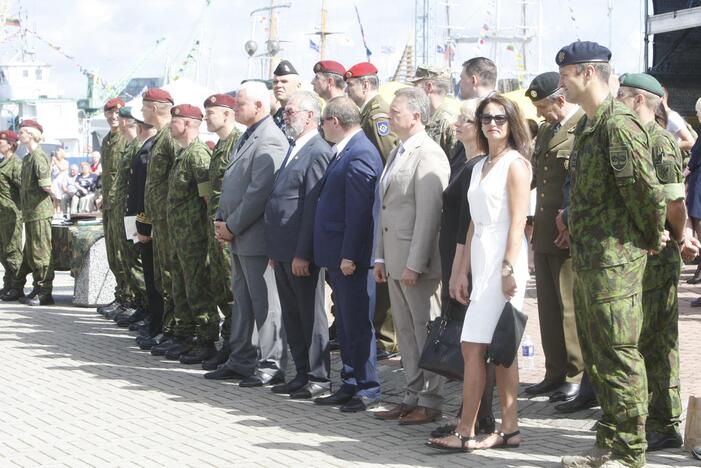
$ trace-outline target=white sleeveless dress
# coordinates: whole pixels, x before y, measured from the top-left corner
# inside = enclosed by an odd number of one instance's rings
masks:
[[[490,343],[499,318],[507,299],[502,292],[501,272],[511,218],[508,205],[508,197],[506,189],[508,170],[512,162],[522,157],[517,151],[511,150],[500,158],[481,181],[482,170],[487,159],[482,160],[474,167],[468,192],[468,199],[474,230],[471,246],[472,291],[462,330],[461,340],[465,342],[480,343]],[[517,309],[522,310],[528,276],[528,265],[527,240],[524,232],[521,247],[518,254],[518,259],[513,266],[517,288],[516,295],[510,300]]]

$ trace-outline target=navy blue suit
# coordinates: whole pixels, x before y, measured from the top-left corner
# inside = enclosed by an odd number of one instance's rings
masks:
[[[357,395],[372,398],[380,398],[380,386],[376,370],[376,347],[373,323],[375,304],[375,282],[372,272],[375,228],[379,210],[379,200],[376,189],[383,167],[381,155],[362,131],[355,134],[348,143],[329,165],[322,183],[322,188],[317,206],[314,227],[314,260],[317,265],[327,268],[336,300],[337,335],[340,343],[343,366],[341,374],[345,387]],[[356,270],[351,276],[344,276],[340,269],[341,259],[351,259],[356,265]]]

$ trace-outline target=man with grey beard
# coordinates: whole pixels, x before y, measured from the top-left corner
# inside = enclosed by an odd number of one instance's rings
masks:
[[[316,207],[324,175],[332,156],[332,149],[318,133],[321,111],[319,98],[314,92],[298,91],[287,101],[283,113],[285,134],[292,142],[273,185],[273,189],[265,208],[265,231],[266,251],[274,268],[277,287],[282,308],[282,317],[297,375],[290,381],[272,387],[273,393],[288,394],[292,398],[314,398],[330,390],[329,376],[330,364],[328,345],[328,322],[323,308],[315,307],[316,292],[320,268],[312,263],[313,251],[312,237]]]

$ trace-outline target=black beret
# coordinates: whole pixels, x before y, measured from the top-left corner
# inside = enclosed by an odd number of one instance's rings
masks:
[[[282,60],[275,69],[273,73],[276,76],[282,76],[292,74],[299,74],[294,67],[290,62],[286,60]]]
[[[582,63],[602,62],[609,63],[611,56],[611,51],[607,48],[595,42],[585,41],[578,41],[562,48],[557,54],[555,59],[558,66],[561,67],[568,65]]]
[[[546,72],[535,77],[530,84],[529,88],[526,91],[526,96],[530,98],[533,101],[537,101],[549,96],[559,89],[560,74],[556,72]]]

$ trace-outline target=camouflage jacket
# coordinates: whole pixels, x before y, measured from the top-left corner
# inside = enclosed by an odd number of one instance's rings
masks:
[[[20,195],[21,181],[22,161],[13,153],[10,157],[5,157],[0,163],[0,223],[5,222],[4,215],[12,213],[16,215],[20,213]]]
[[[147,169],[144,198],[145,208],[145,216],[153,222],[164,221],[167,219],[166,203],[168,194],[169,180],[169,174],[173,165],[175,157],[175,144],[170,133],[169,126],[167,125],[156,133],[153,144],[151,147]]]
[[[103,210],[111,209],[109,194],[112,188],[113,181],[117,171],[118,162],[128,142],[124,136],[118,131],[110,131],[103,139],[100,150],[101,156],[101,164],[102,168],[101,183],[103,198]]]
[[[218,208],[221,195],[222,183],[224,174],[227,168],[233,146],[241,135],[241,133],[238,129],[234,128],[228,136],[219,140],[216,145],[212,153],[209,168],[209,174],[210,192],[208,196],[208,214],[212,220]]]
[[[446,106],[441,106],[434,112],[425,128],[428,135],[437,143],[441,146],[447,157],[452,157],[457,139],[456,140],[455,123],[457,116],[448,110]]]
[[[167,218],[172,230],[197,228],[206,229],[211,223],[207,221],[207,210],[206,203],[203,197],[209,196],[209,170],[211,155],[209,148],[197,137],[189,146],[178,151],[169,175],[167,201]]]
[[[35,150],[27,154],[22,162],[20,195],[23,220],[27,222],[50,218],[53,216],[54,209],[50,194],[41,187],[51,187],[51,171],[49,159],[39,145]]]
[[[389,106],[379,94],[369,100],[365,105],[361,111],[361,126],[364,133],[378,150],[382,157],[385,164],[391,151],[397,144],[397,137],[390,131],[389,124]]]
[[[139,149],[141,145],[138,138],[135,138],[125,146],[118,158],[115,158],[118,163],[110,192],[108,195],[112,207],[119,211],[122,216],[126,211],[126,204],[128,193],[128,189],[132,158]]]
[[[641,122],[627,107],[610,96],[597,109],[594,117],[591,121],[585,116],[577,125],[570,163],[571,187],[569,208],[569,224],[571,239],[571,252],[574,270],[598,269],[629,263],[645,255],[647,250],[659,247],[664,226],[665,208],[663,192],[656,179],[650,152],[650,137]]]

